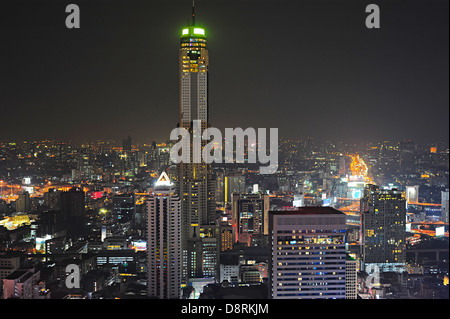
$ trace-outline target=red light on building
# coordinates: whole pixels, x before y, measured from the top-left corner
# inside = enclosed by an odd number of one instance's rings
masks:
[[[91,198],[95,200],[96,199],[103,197],[103,192],[99,191],[93,191],[95,192],[90,192],[90,194]]]

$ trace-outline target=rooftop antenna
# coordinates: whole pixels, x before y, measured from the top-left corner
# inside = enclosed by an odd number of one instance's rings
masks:
[[[195,0],[193,0],[192,5],[192,25],[195,26]]]

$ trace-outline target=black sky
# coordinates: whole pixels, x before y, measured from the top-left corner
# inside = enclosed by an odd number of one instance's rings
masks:
[[[319,0],[197,0],[197,22],[206,28],[210,53],[209,94],[210,120],[213,127],[278,127],[282,136],[302,138],[308,136],[324,139],[363,140],[412,138],[420,142],[448,141],[449,131],[449,8],[448,0],[331,1]],[[190,18],[191,0],[139,1],[135,0],[45,1],[44,0],[3,2],[0,13],[0,140],[32,140],[45,138],[74,141],[104,139],[121,139],[129,135],[137,142],[167,140],[178,119],[178,52],[180,31]],[[365,6],[370,3],[379,4],[381,11],[381,29],[367,29],[365,25]],[[81,11],[81,29],[65,28],[65,6],[70,3],[79,4]]]

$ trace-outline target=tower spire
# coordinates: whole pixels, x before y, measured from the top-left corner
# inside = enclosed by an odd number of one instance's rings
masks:
[[[195,23],[195,0],[193,0],[192,3],[192,24],[194,27]]]

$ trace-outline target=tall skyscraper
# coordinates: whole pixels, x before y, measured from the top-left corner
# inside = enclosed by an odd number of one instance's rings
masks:
[[[202,246],[200,232],[201,227],[205,225],[211,225],[215,223],[215,183],[212,178],[211,169],[205,162],[193,163],[194,156],[201,155],[201,149],[206,145],[206,141],[202,141],[201,148],[194,147],[192,141],[200,135],[209,125],[208,120],[209,116],[208,101],[208,78],[209,56],[206,43],[205,29],[195,24],[195,13],[193,8],[191,25],[182,29],[180,41],[179,60],[179,127],[184,128],[191,134],[190,157],[190,163],[178,163],[178,186],[181,202],[181,206],[183,265],[183,279],[186,283],[188,278],[203,277],[202,262]],[[200,121],[201,133],[194,130],[194,121]]]
[[[346,221],[345,214],[330,207],[302,207],[286,211],[269,211],[269,227],[271,251],[269,265],[269,274],[270,298],[277,299],[344,299],[346,295],[346,256],[345,243]]]
[[[406,261],[406,200],[402,192],[396,189],[388,190],[380,190],[378,186],[368,184],[364,191],[364,196],[361,200],[362,234],[362,266],[363,270],[370,265],[375,265],[382,271],[402,271]]]
[[[163,172],[156,183],[154,191],[147,202],[148,218],[148,229],[147,234],[148,238],[147,257],[148,268],[147,272],[148,288],[148,296],[160,299],[179,299],[181,295],[181,237],[180,232],[181,228],[180,203],[179,197],[175,192],[173,186],[165,172]]]

